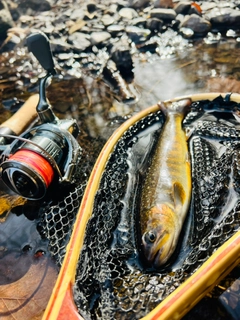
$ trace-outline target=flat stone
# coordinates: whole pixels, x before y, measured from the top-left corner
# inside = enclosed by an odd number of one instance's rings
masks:
[[[103,25],[108,26],[114,23],[115,21],[114,17],[108,14],[105,14],[101,19],[101,20],[103,24]]]
[[[154,8],[173,8],[173,1],[171,0],[155,0],[154,4],[153,2]]]
[[[109,25],[107,28],[107,31],[114,36],[125,31],[125,27],[121,25],[115,24],[111,24],[113,25]]]
[[[108,32],[104,31],[101,31],[97,32],[92,32],[90,38],[90,42],[91,40],[92,45],[98,45],[106,41],[111,38],[111,34]]]
[[[223,27],[228,27],[230,26],[234,28],[235,27],[240,25],[240,11],[230,8],[213,8],[208,14],[210,21],[213,25],[220,25]]]
[[[87,34],[80,32],[74,32],[73,34],[69,35],[68,39],[69,43],[70,43],[78,50],[83,51],[87,49],[87,48],[91,46],[90,36]]]
[[[185,17],[184,20],[180,24],[179,28],[189,28],[195,32],[193,33],[200,34],[205,34],[209,31],[211,30],[211,23],[207,20],[201,17],[196,14],[192,14],[190,15]]]
[[[152,31],[161,31],[163,25],[163,21],[161,19],[155,18],[149,18],[146,22],[146,27]]]
[[[150,0],[129,0],[129,6],[135,9],[140,9],[150,4]]]
[[[152,32],[148,29],[145,29],[134,26],[127,26],[126,28],[126,32],[133,42],[138,43],[146,40],[147,38],[151,33]]]
[[[73,20],[78,20],[81,19],[82,21],[85,15],[85,11],[81,8],[74,10],[70,16],[70,19]]]
[[[138,16],[138,15],[137,11],[131,8],[122,8],[121,10],[120,8],[119,15],[123,18],[127,18],[125,19],[132,20],[133,18],[137,18]]]
[[[176,13],[173,9],[167,9],[155,8],[150,11],[150,17],[153,18],[157,18],[163,20],[173,20],[175,19],[177,14]]]
[[[18,9],[19,10],[22,12],[23,12],[28,9],[31,9],[35,11],[47,11],[51,10],[51,6],[49,1],[47,0],[23,0],[19,2]]]

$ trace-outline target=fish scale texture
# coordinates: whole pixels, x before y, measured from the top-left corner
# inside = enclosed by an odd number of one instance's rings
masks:
[[[193,201],[183,228],[181,240],[173,257],[163,269],[153,270],[145,265],[139,244],[139,200],[141,189],[141,182],[156,139],[157,134],[161,129],[165,119],[160,111],[144,118],[129,128],[118,142],[109,158],[102,176],[99,188],[95,197],[92,215],[88,223],[83,248],[79,259],[74,290],[75,302],[81,315],[86,319],[139,319],[147,314],[199,268],[212,254],[218,248],[238,230],[240,225],[240,126],[233,115],[233,111],[240,110],[240,105],[218,98],[213,101],[193,102],[191,111],[184,120],[183,127],[193,133],[189,141],[192,171],[192,197]],[[65,247],[71,233],[73,223],[84,189],[82,185],[72,190],[61,202],[48,207],[44,214],[46,222],[42,219],[41,229],[50,242],[50,250],[60,265],[65,253]]]

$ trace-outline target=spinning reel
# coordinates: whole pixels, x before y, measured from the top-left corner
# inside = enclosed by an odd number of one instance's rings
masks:
[[[48,187],[54,183],[59,184],[70,184],[74,182],[74,176],[75,170],[79,163],[81,155],[81,148],[76,139],[79,133],[79,128],[75,119],[61,120],[57,118],[46,98],[46,85],[48,80],[52,75],[56,74],[49,42],[45,34],[39,32],[30,35],[27,39],[27,44],[29,51],[33,53],[43,67],[47,72],[46,76],[40,79],[39,88],[39,100],[36,109],[37,114],[40,120],[41,124],[33,127],[27,130],[18,136],[14,135],[14,128],[13,130],[3,126],[0,127],[0,143],[7,142],[8,139],[13,139],[11,143],[7,145],[1,146],[2,151],[0,167],[0,175],[2,179],[9,188],[16,193],[28,199],[37,200],[43,198],[46,194]]]

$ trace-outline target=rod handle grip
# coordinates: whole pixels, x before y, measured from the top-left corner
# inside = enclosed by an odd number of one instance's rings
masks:
[[[4,127],[8,128],[17,135],[21,134],[22,132],[26,130],[31,123],[35,120],[38,115],[36,109],[39,100],[39,96],[38,94],[34,94],[26,100],[26,101],[20,109],[12,116],[7,120],[0,125],[0,127]]]

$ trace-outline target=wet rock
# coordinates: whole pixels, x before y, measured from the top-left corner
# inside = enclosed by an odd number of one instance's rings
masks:
[[[211,23],[207,20],[201,17],[196,14],[191,14],[193,15],[186,16],[183,21],[180,25],[179,28],[189,28],[193,31],[195,35],[203,35],[207,34],[207,32],[211,30]]]
[[[151,32],[149,29],[145,29],[134,26],[127,26],[126,28],[126,32],[131,40],[136,43],[140,43],[146,41]]]
[[[150,4],[150,0],[129,0],[129,6],[135,9],[139,9],[144,7]]]
[[[105,83],[110,87],[116,99],[125,103],[129,104],[135,101],[137,97],[136,96],[130,89],[129,85],[122,77],[114,62],[110,59],[107,63],[103,68],[102,73],[102,78]]]
[[[183,1],[179,2],[174,8],[174,9],[177,14],[181,14],[184,15],[188,14],[191,8],[191,2],[189,1],[184,2],[186,1],[181,2]]]
[[[230,8],[214,8],[209,12],[207,16],[209,17],[210,21],[214,27],[220,27],[224,29],[226,29],[230,27],[232,28],[236,28],[240,26],[240,11]]]
[[[146,22],[146,26],[149,30],[153,31],[157,31],[157,32],[162,30],[163,24],[163,20],[156,18],[149,18]]]
[[[138,17],[138,14],[134,9],[130,8],[122,8],[121,10],[120,8],[119,14],[121,17],[126,19],[131,20],[134,18]]]
[[[114,3],[113,4],[109,4],[111,5],[107,8],[106,13],[111,14],[109,15],[114,15],[118,10],[118,5]]]
[[[92,2],[87,4],[87,9],[90,14],[94,12],[94,10],[95,12],[97,8],[96,3]]]
[[[18,6],[18,10],[24,14],[28,9],[30,9],[34,11],[47,11],[51,10],[51,5],[49,1],[47,0],[20,0]]]
[[[136,18],[132,20],[131,21],[131,25],[141,27],[139,26],[145,27],[146,23],[146,18],[142,17],[137,17],[139,18]]]
[[[154,8],[173,8],[173,1],[171,0],[155,0],[154,4]]]
[[[194,31],[192,29],[188,28],[182,27],[179,31],[182,36],[186,39],[191,39],[194,35]]]
[[[175,20],[178,24],[178,25],[183,22],[183,21],[185,17],[183,14],[178,14],[175,19]]]
[[[216,7],[216,4],[212,2],[202,2],[201,7],[203,12],[206,12]]]
[[[70,35],[69,35],[68,39],[69,43],[73,44],[76,49],[80,51],[84,51],[91,46],[92,42],[91,44],[90,36],[87,34],[80,32],[76,32]]]
[[[51,48],[52,52],[57,53],[70,52],[68,51],[72,50],[72,46],[63,39],[55,39],[51,40]]]
[[[14,23],[11,15],[6,2],[4,1],[0,1],[0,38],[5,38],[7,34],[7,30],[15,25],[14,24]]]
[[[98,45],[103,44],[108,40],[111,38],[111,34],[109,32],[105,31],[101,31],[97,32],[92,32],[90,38],[91,44],[94,45]]]
[[[83,20],[85,16],[85,11],[81,8],[80,8],[73,10],[73,11],[70,16],[70,19],[73,20],[81,20],[79,19]]]
[[[137,44],[136,46],[139,52],[144,52],[144,53],[148,52],[153,53],[157,52],[157,48],[159,47],[159,38],[157,37],[151,37],[149,40],[143,43]]]
[[[116,36],[124,32],[125,31],[125,27],[121,25],[111,24],[113,25],[109,25],[107,28],[107,30],[112,36]]]
[[[114,62],[121,75],[126,81],[130,83],[133,79],[134,76],[133,71],[133,63],[132,56],[130,50],[129,43],[123,40],[118,42],[112,47],[111,52],[111,58]]]
[[[150,11],[150,17],[153,18],[157,18],[164,21],[169,20],[174,20],[177,14],[176,13],[173,9],[167,9],[155,8]]]
[[[114,22],[115,24],[115,18],[112,16],[108,14],[105,14],[101,19],[102,22],[104,26],[108,26],[113,24]]]

